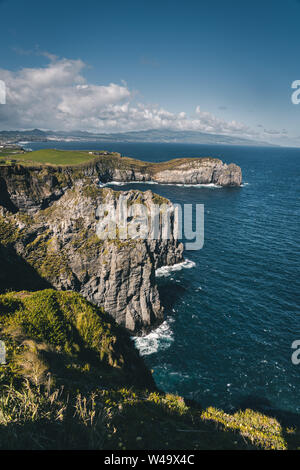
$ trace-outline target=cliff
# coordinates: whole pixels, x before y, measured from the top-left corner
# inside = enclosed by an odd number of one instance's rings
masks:
[[[13,162],[0,162],[0,203],[11,210],[35,210],[46,207],[61,196],[65,190],[71,187],[75,181],[86,177],[94,179],[95,183],[99,181],[103,183],[114,181],[120,182],[147,181],[169,184],[214,184],[227,187],[239,187],[242,182],[242,173],[240,167],[234,164],[224,164],[220,159],[212,158],[181,158],[159,163],[151,163],[121,156],[120,154],[104,152],[100,155],[91,155],[87,152],[73,152],[49,150],[33,152],[25,155],[21,155]],[[82,162],[75,165],[74,162]]]
[[[214,184],[222,186],[240,186],[242,182],[242,175],[240,167],[234,164],[224,164],[221,160],[212,158],[186,158],[182,159],[176,159],[160,163],[146,163],[140,162],[138,163],[128,161],[131,159],[122,159],[126,160],[124,165],[114,169],[109,175],[103,174],[101,181],[118,181],[122,182],[135,181],[148,181],[167,184]]]
[[[6,364],[0,364],[0,449],[161,449],[277,449],[298,448],[299,432],[293,428],[286,429],[276,419],[251,410],[238,411],[232,414],[210,407],[206,409],[179,396],[157,391],[152,375],[135,349],[128,332],[144,332],[162,320],[163,311],[155,281],[155,268],[182,260],[182,247],[174,235],[174,208],[170,202],[148,191],[144,193],[137,191],[118,192],[97,186],[98,179],[121,177],[128,178],[128,162],[121,169],[117,159],[75,167],[0,165],[0,287],[2,291],[13,288],[19,291],[0,295],[0,337],[6,347]],[[157,239],[123,239],[118,232],[113,239],[99,239],[97,225],[104,222],[105,215],[98,210],[100,203],[118,209],[123,199],[129,207],[137,201],[148,207],[153,203],[162,204],[171,217],[171,237],[163,240],[161,224]],[[160,172],[173,171],[173,178],[178,178],[178,161],[173,169],[160,167]],[[132,169],[136,178],[146,177],[146,169]],[[205,171],[202,163],[200,173],[211,179],[211,163]],[[194,170],[185,161],[187,174],[191,179]],[[152,167],[149,178],[159,177]],[[134,214],[128,224],[139,223]],[[227,175],[229,182],[236,177]]]
[[[183,246],[172,235],[174,228],[173,206],[170,202],[148,191],[144,193],[137,191],[117,192],[107,188],[101,189],[90,179],[67,180],[68,184],[57,191],[57,183],[50,172],[36,174],[22,168],[22,173],[18,172],[14,189],[9,195],[17,212],[12,213],[3,207],[0,222],[0,238],[2,246],[0,252],[4,265],[8,267],[2,271],[7,277],[7,272],[13,269],[13,265],[18,266],[28,273],[29,267],[40,279],[34,279],[33,288],[40,288],[42,281],[55,288],[65,290],[73,290],[79,292],[89,300],[108,311],[118,322],[132,332],[139,333],[146,332],[164,319],[155,278],[155,269],[163,265],[169,265],[182,261]],[[100,240],[97,235],[97,226],[105,216],[96,214],[100,204],[112,205],[118,212],[120,197],[128,208],[136,202],[149,207],[154,203],[165,203],[170,212],[171,236],[167,241],[162,238],[161,227],[156,239],[120,239],[117,232],[114,239]],[[45,209],[39,209],[42,200],[53,203]],[[128,228],[136,223],[136,216],[132,216]],[[8,188],[12,182],[6,178]],[[13,263],[9,262],[13,255]]]
[[[148,191],[144,193],[133,191],[123,193],[98,188],[98,182],[121,181],[154,181],[168,183],[208,184],[212,183],[227,186],[238,186],[241,182],[241,169],[235,165],[224,165],[221,160],[210,158],[178,159],[162,163],[149,163],[103,152],[95,157],[87,152],[69,152],[46,150],[19,156],[25,159],[22,164],[17,161],[0,165],[0,206],[2,210],[2,235],[0,257],[7,267],[7,273],[13,271],[13,265],[22,267],[22,276],[27,279],[26,287],[30,288],[29,277],[36,288],[50,286],[60,289],[77,291],[93,302],[109,311],[119,323],[132,332],[139,333],[147,332],[152,327],[163,320],[163,312],[155,280],[155,269],[163,265],[171,265],[183,260],[183,248],[174,237],[174,209],[170,202]],[[137,201],[149,208],[153,204],[167,204],[171,217],[171,238],[163,240],[161,228],[156,240],[123,240],[117,236],[112,240],[102,241],[96,236],[97,219],[96,214],[99,204],[109,204],[118,210],[121,193],[128,207]],[[53,164],[41,164],[38,160],[46,160]],[[65,165],[54,165],[55,161],[64,161]],[[10,286],[4,279],[2,290]],[[12,286],[18,288],[17,282],[13,281]],[[137,222],[133,216],[132,225]],[[70,162],[82,162],[75,165]]]

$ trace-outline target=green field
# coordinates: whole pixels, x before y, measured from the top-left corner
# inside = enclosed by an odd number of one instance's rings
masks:
[[[71,151],[51,149],[45,149],[41,150],[17,154],[13,153],[9,153],[8,151],[0,152],[0,164],[9,164],[14,163],[14,160],[19,163],[27,165],[37,164],[60,165],[64,166],[75,165],[79,165],[84,164],[95,159],[95,158],[99,158],[99,155],[93,155],[89,154],[89,151]],[[111,156],[118,155],[112,153]],[[97,153],[101,153],[101,151],[97,151]]]
[[[192,165],[196,162],[204,162],[213,160],[217,162],[220,160],[210,157],[177,158],[164,162],[148,162],[128,157],[122,157],[119,153],[103,151],[93,151],[93,154],[88,153],[91,151],[75,151],[51,149],[43,149],[38,151],[17,153],[0,152],[0,165],[13,165],[17,163],[26,166],[38,166],[42,165],[59,166],[79,166],[88,164],[94,161],[101,162],[106,168],[115,168],[127,170],[136,170],[153,175],[159,171],[168,170],[176,170],[183,164],[188,165]]]

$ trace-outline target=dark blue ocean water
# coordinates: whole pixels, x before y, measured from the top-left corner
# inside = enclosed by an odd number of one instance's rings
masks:
[[[235,162],[242,167],[244,184],[242,188],[209,188],[132,184],[121,188],[151,189],[177,203],[203,203],[205,207],[205,242],[202,250],[185,252],[185,256],[196,265],[176,271],[168,271],[159,280],[162,298],[166,307],[166,322],[155,332],[137,343],[147,363],[154,371],[155,380],[162,389],[195,399],[205,406],[212,405],[230,409],[249,405],[300,414],[300,365],[293,365],[291,359],[293,340],[300,340],[300,326],[299,303],[300,298],[299,263],[300,163],[300,149],[192,145],[180,144],[154,144],[64,143],[56,142],[49,144],[29,144],[33,148],[49,147],[66,148],[107,149],[148,161],[162,161],[177,157],[216,156],[228,163]]]

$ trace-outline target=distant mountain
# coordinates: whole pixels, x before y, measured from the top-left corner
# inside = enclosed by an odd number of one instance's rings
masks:
[[[120,133],[101,133],[97,134],[83,131],[73,131],[68,133],[64,132],[51,132],[51,139],[55,136],[78,139],[98,140],[105,142],[136,142],[169,143],[183,143],[206,144],[248,145],[261,146],[268,146],[273,145],[267,142],[263,142],[239,137],[216,134],[205,133],[196,131],[176,131],[168,129],[161,130],[153,129],[152,130],[124,132]]]
[[[267,142],[257,141],[240,137],[217,134],[213,134],[194,131],[176,131],[168,129],[160,130],[155,129],[142,131],[135,131],[119,133],[92,133],[78,130],[69,132],[59,131],[42,131],[37,129],[26,131],[4,131],[0,132],[0,140],[10,140],[15,142],[25,140],[36,141],[47,140],[77,140],[82,141],[87,140],[91,141],[112,142],[136,142],[169,143],[215,144],[230,145],[267,146],[274,146]]]
[[[18,131],[0,131],[0,142],[10,142],[15,143],[19,141],[47,141],[48,132],[45,132],[38,129],[32,129],[34,130]]]

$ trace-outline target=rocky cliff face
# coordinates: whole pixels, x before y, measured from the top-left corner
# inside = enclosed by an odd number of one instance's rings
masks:
[[[240,186],[242,178],[240,168],[234,164],[226,165],[221,160],[210,158],[178,159],[162,163],[147,163],[109,153],[91,161],[87,164],[75,167],[52,166],[48,165],[28,167],[19,164],[0,166],[0,207],[3,216],[0,221],[0,257],[13,278],[12,267],[18,265],[24,274],[33,280],[33,289],[44,285],[66,290],[75,290],[113,315],[117,322],[132,332],[144,332],[163,320],[163,312],[155,280],[155,269],[163,265],[171,265],[183,260],[183,248],[174,235],[174,209],[171,203],[149,191],[142,193],[138,191],[116,192],[106,188],[98,188],[98,181],[155,181],[163,183],[204,184],[212,183],[227,186]],[[161,225],[155,239],[123,239],[119,232],[108,240],[98,239],[97,228],[106,214],[99,215],[97,211],[99,204],[108,204],[118,212],[120,207],[120,200],[125,198],[128,207],[138,202],[149,208],[153,204],[164,204],[170,216],[170,238],[163,239]],[[132,226],[136,225],[139,217],[134,215],[129,217]],[[27,282],[26,289],[31,289]]]
[[[177,159],[160,163],[148,163],[125,157],[121,157],[120,154],[108,154],[95,159],[87,164],[77,167],[49,166],[23,166],[19,164],[0,166],[0,204],[12,212],[20,211],[33,212],[47,207],[60,197],[80,179],[89,178],[91,183],[116,181],[120,182],[147,181],[170,184],[216,184],[222,186],[240,186],[242,182],[242,175],[240,167],[234,164],[224,164],[221,160],[213,158],[197,158]]]
[[[183,248],[173,236],[174,224],[173,207],[169,201],[163,200],[149,191],[143,193],[138,191],[116,192],[110,189],[100,189],[86,180],[79,180],[69,189],[61,189],[63,195],[48,208],[38,210],[32,203],[32,194],[27,200],[25,191],[18,190],[13,202],[20,201],[22,208],[29,208],[13,214],[2,208],[3,215],[0,226],[1,244],[14,249],[16,255],[30,265],[50,285],[63,290],[75,290],[97,305],[101,306],[115,318],[117,322],[132,332],[145,332],[163,320],[163,312],[155,279],[155,269],[162,265],[181,262]],[[139,239],[120,239],[118,232],[113,239],[101,240],[97,235],[97,228],[106,214],[99,215],[99,204],[105,204],[119,210],[120,198],[129,207],[136,203],[144,204],[148,208],[152,203],[163,202],[170,212],[171,236],[167,241],[162,238],[161,228],[157,240]],[[37,188],[47,198],[49,193],[47,189]],[[131,216],[129,226],[136,224],[136,216]],[[33,175],[27,185],[32,183]]]
[[[12,212],[16,213],[18,211],[35,212],[35,211],[48,206],[54,201],[60,198],[64,193],[68,189],[73,185],[73,180],[72,173],[67,169],[57,167],[45,166],[27,167],[19,165],[0,166],[0,205]]]
[[[242,175],[240,167],[234,164],[224,164],[220,159],[202,159],[182,159],[177,162],[176,160],[160,164],[155,164],[147,170],[135,168],[129,169],[115,169],[107,180],[119,181],[123,182],[132,181],[150,181],[168,184],[214,184],[222,186],[240,186],[242,182]]]

